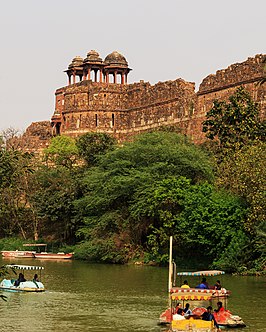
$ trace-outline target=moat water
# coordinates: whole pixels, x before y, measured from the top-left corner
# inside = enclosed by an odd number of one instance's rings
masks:
[[[0,301],[0,331],[10,332],[17,331],[23,332],[52,331],[74,331],[78,332],[89,331],[98,332],[102,331],[113,332],[150,332],[154,331],[159,332],[164,331],[157,324],[159,315],[167,306],[168,269],[164,268],[140,266],[125,266],[92,264],[76,261],[39,261],[30,259],[12,260],[0,259],[1,265],[13,262],[17,264],[41,265],[45,268],[42,280],[47,290],[43,293],[23,293],[1,292],[7,296],[7,302]],[[247,326],[241,331],[252,332],[266,332],[266,317],[265,313],[266,303],[265,289],[266,277],[242,277],[226,275],[221,278],[224,286],[233,292],[228,302],[228,309],[242,317]],[[208,278],[209,283],[214,283],[216,278]],[[192,280],[188,279],[191,285]]]

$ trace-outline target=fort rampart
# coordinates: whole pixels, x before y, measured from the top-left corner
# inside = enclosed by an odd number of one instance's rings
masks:
[[[100,62],[99,57],[93,62],[91,57],[88,61],[78,59],[78,64],[73,60],[67,71],[69,78],[69,85],[56,90],[55,97],[55,110],[50,123],[46,122],[41,128],[46,128],[48,142],[51,135],[67,135],[75,137],[88,132],[104,132],[112,135],[120,142],[128,140],[134,135],[163,126],[175,126],[178,131],[190,136],[195,143],[200,143],[204,141],[204,135],[202,131],[202,124],[215,99],[225,100],[232,95],[237,87],[244,86],[251,94],[254,99],[260,106],[261,116],[265,118],[266,98],[266,84],[258,84],[265,76],[264,65],[265,55],[258,55],[243,62],[231,65],[226,69],[221,70],[204,78],[197,93],[195,90],[195,84],[179,79],[172,81],[160,82],[154,85],[143,81],[132,84],[126,84],[126,78],[129,71],[125,58],[116,51],[106,57],[105,62]],[[33,135],[34,139],[29,147],[30,151],[39,149],[46,145],[43,138]],[[36,126],[40,128],[40,122],[30,125],[31,130],[27,129],[24,139],[37,132],[32,127]],[[93,69],[95,73],[94,82],[89,74]],[[122,81],[117,83],[117,76],[120,72]],[[76,83],[74,77],[78,74],[80,82]],[[109,77],[112,73],[113,81],[111,84]],[[74,83],[70,82],[73,77]]]

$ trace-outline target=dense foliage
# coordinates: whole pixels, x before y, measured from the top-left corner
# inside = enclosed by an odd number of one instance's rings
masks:
[[[240,87],[236,91],[230,98],[228,102],[224,101],[215,100],[212,109],[207,114],[207,118],[203,123],[203,132],[206,132],[206,137],[212,140],[217,139],[221,148],[225,150],[226,148],[233,149],[240,148],[252,141],[257,140],[265,140],[265,135],[266,123],[261,121],[259,115],[259,107],[252,99],[249,93],[244,88]]]
[[[224,254],[221,258],[218,263],[220,267],[235,266],[235,269],[241,270],[252,269],[261,270],[265,269],[266,261],[265,229],[266,225],[265,203],[266,189],[265,157],[266,153],[265,136],[266,122],[259,115],[259,107],[252,99],[247,91],[240,87],[229,99],[229,103],[223,102],[215,101],[212,109],[207,114],[207,119],[203,124],[203,130],[208,138],[218,143],[209,146],[216,158],[217,171],[216,182],[218,187],[225,189],[238,196],[245,202],[247,210],[247,216],[244,222],[245,236],[239,235],[238,242],[227,249],[231,251],[231,255]]]
[[[86,240],[81,247],[82,255],[86,249],[89,258],[97,260],[110,261],[123,261],[128,259],[130,255],[141,252],[146,245],[147,238],[152,224],[149,217],[140,220],[131,213],[132,206],[142,199],[142,195],[154,190],[153,186],[157,181],[174,176],[186,176],[193,183],[213,180],[212,166],[203,152],[193,145],[187,142],[185,138],[174,133],[156,132],[139,136],[134,142],[126,144],[122,147],[105,154],[99,161],[97,166],[88,169],[84,176],[86,183],[82,198],[76,201],[76,208],[85,224],[78,233]],[[108,241],[106,238],[108,233]]]
[[[232,271],[263,270],[265,266],[265,239],[266,235],[265,214],[265,123],[259,119],[259,109],[244,89],[238,89],[228,102],[215,101],[212,110],[208,113],[203,129],[212,143],[201,147],[194,145],[185,137],[170,130],[153,132],[139,135],[132,141],[120,146],[107,134],[89,133],[76,139],[63,136],[53,138],[51,144],[44,152],[44,161],[39,161],[31,155],[7,148],[3,144],[0,153],[0,249],[22,249],[23,242],[31,240],[48,242],[70,251],[75,250],[75,257],[91,261],[121,263],[138,260],[163,264],[168,260],[168,243],[170,234],[174,236],[174,256],[179,265],[202,268],[215,267]]]
[[[28,180],[32,173],[31,155],[12,150],[7,151],[3,150],[0,153],[0,218],[1,222],[0,227],[0,236],[11,236],[20,233],[23,238],[27,238],[27,224],[25,224],[25,220],[31,219],[31,212],[27,206],[28,204],[26,194],[29,190]]]
[[[112,150],[115,146],[115,142],[114,138],[104,133],[86,133],[78,138],[76,142],[76,145],[78,149],[79,154],[85,161],[88,165],[92,165],[96,163],[99,156],[105,154],[108,150]]]

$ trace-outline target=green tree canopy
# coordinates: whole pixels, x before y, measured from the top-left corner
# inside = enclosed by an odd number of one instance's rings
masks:
[[[75,179],[76,173],[70,169],[63,166],[51,167],[43,166],[38,168],[32,176],[30,181],[31,191],[27,193],[28,197],[28,200],[38,222],[38,231],[42,237],[46,237],[53,238],[54,241],[58,241],[63,243],[75,240],[75,225],[73,220],[74,218],[75,212],[73,203],[76,198],[77,189]]]
[[[0,233],[4,236],[9,236],[13,234],[13,232],[20,232],[25,239],[27,232],[27,223],[24,221],[28,219],[28,203],[25,194],[28,187],[28,179],[33,171],[32,164],[32,157],[29,153],[24,153],[14,150],[0,150],[0,224]]]
[[[176,178],[171,177],[155,183],[152,190],[147,190],[136,197],[130,208],[132,219],[144,222],[149,218],[150,222],[148,240],[149,250],[153,255],[153,259],[160,259],[165,260],[168,256],[168,241],[170,234],[174,237],[176,256],[182,257],[185,254],[186,259],[195,261],[202,259],[202,264],[218,259],[230,243],[235,240],[235,234],[237,231],[244,232],[243,223],[245,212],[245,208],[240,200],[227,192],[217,192],[211,184],[204,183],[196,184],[192,184],[190,180],[183,177]]]
[[[48,148],[44,150],[45,158],[45,159],[48,163],[50,162],[56,165],[68,167],[72,167],[77,161],[78,157],[78,149],[76,145],[75,139],[68,136],[67,136],[61,135],[63,136],[57,136],[52,139],[50,144]]]
[[[265,131],[266,127],[265,120],[263,123],[259,116],[259,107],[252,99],[249,93],[242,87],[239,87],[232,96],[230,96],[228,102],[215,100],[212,108],[206,115],[206,119],[203,123],[203,130],[206,134],[206,137],[212,140],[217,139],[220,145],[223,149],[226,148],[234,149],[236,147],[241,147],[246,144],[257,139],[261,140],[265,140]]]
[[[212,145],[211,150],[215,155],[217,162],[217,175],[216,182],[219,188],[224,188],[237,195],[244,200],[247,208],[247,215],[245,219],[245,229],[249,235],[249,240],[244,236],[239,236],[239,243],[242,247],[238,251],[244,253],[247,259],[254,262],[260,262],[261,269],[265,269],[265,243],[263,248],[260,229],[263,229],[266,218],[265,213],[265,192],[266,194],[265,181],[266,176],[265,171],[265,136],[266,122],[260,118],[259,107],[252,99],[247,91],[242,88],[238,88],[234,94],[229,99],[229,103],[222,101],[215,101],[212,109],[207,114],[207,119],[203,124],[203,130],[208,138],[218,142],[219,146]],[[217,262],[229,265],[233,265],[235,259],[228,259],[224,256]],[[232,252],[236,252],[236,243],[227,249]]]
[[[138,136],[134,142],[127,143],[122,147],[107,153],[100,158],[96,166],[87,170],[84,180],[84,190],[83,197],[76,202],[76,210],[80,212],[80,217],[84,222],[84,227],[80,229],[79,234],[83,236],[86,241],[88,256],[95,259],[95,255],[100,255],[100,259],[113,261],[120,257],[126,257],[126,254],[120,253],[130,246],[139,247],[146,239],[149,224],[145,221],[131,220],[129,208],[136,195],[140,195],[142,191],[149,190],[156,181],[172,176],[176,177],[185,176],[193,183],[204,181],[213,181],[212,165],[204,153],[199,148],[188,142],[186,138],[173,133],[155,132]],[[105,238],[108,233],[108,242]]]
[[[88,165],[93,165],[96,163],[98,156],[105,154],[108,150],[110,150],[114,149],[115,141],[115,139],[111,136],[105,133],[86,133],[78,138],[76,142],[76,143],[78,149],[79,155],[84,158]]]

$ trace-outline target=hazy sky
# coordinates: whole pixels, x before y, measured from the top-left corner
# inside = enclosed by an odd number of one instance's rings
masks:
[[[188,81],[192,81],[199,85],[203,78],[219,69],[226,68],[232,63],[241,62],[254,55],[266,52],[266,0],[127,0],[15,0],[11,1],[0,0],[0,41],[1,45],[0,60],[0,130],[10,127],[22,130],[33,122],[51,119],[54,109],[54,93],[57,88],[67,85],[67,75],[63,72],[76,55],[85,58],[88,51],[95,48],[103,59],[112,51],[117,50],[125,56],[132,70],[128,76],[129,84],[141,80],[150,81],[153,85],[159,81],[173,80],[180,77]]]

